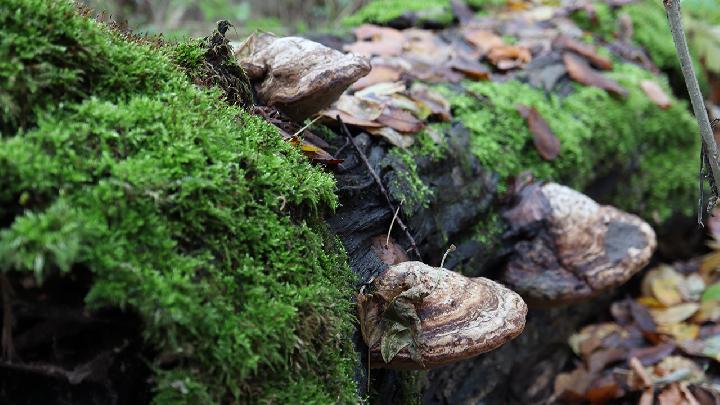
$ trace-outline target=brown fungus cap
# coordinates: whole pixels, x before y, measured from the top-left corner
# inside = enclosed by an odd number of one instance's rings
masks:
[[[256,85],[257,94],[260,102],[265,105],[274,107],[296,120],[300,121],[326,108],[340,96],[347,87],[370,72],[371,66],[368,60],[352,54],[345,54],[310,40],[298,37],[285,37],[279,38],[270,34],[262,33],[247,40],[237,51],[236,55],[251,79]]]
[[[391,266],[358,295],[358,309],[363,337],[370,349],[370,368],[427,369],[469,358],[496,348],[520,334],[524,328],[527,306],[518,294],[493,281],[482,277],[470,278],[446,269],[432,267],[421,262],[409,261]]]
[[[617,286],[621,285],[648,263],[656,246],[655,233],[649,225],[638,217],[609,206],[600,205],[585,195],[569,188],[555,183],[532,183],[519,191],[517,205],[503,214],[511,229],[509,235],[514,239],[513,252],[504,270],[503,281],[526,298],[529,302],[554,305],[578,301],[589,298]]]

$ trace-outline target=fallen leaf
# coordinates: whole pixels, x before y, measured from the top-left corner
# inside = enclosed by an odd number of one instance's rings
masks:
[[[662,324],[658,326],[658,332],[670,335],[677,341],[691,340],[696,338],[699,334],[700,329],[698,325],[685,323],[686,322],[681,322],[665,325]]]
[[[570,372],[560,373],[556,376],[554,383],[554,392],[556,397],[560,397],[564,392],[572,392],[580,395],[584,394],[589,387],[592,381],[592,377],[582,366]]]
[[[715,283],[706,288],[703,292],[701,298],[701,302],[712,301],[720,301],[720,283]]]
[[[592,404],[602,404],[607,403],[618,397],[622,391],[621,390],[618,384],[612,383],[613,384],[603,385],[598,387],[594,387],[586,391],[585,398]]]
[[[648,309],[632,300],[629,301],[630,310],[636,325],[641,331],[645,333],[652,332],[656,332],[656,327],[655,322],[653,318]]]
[[[656,82],[649,80],[643,80],[640,82],[640,86],[643,91],[650,99],[654,103],[659,107],[663,109],[667,109],[672,105],[672,101],[669,97],[664,91]]]
[[[671,266],[663,264],[653,268],[645,274],[641,283],[641,292],[645,301],[650,301],[646,298],[654,298],[663,306],[670,306],[678,304],[682,302],[682,297],[678,287],[684,282],[684,277]],[[650,306],[658,306],[656,305],[647,305]]]
[[[665,343],[654,346],[638,348],[632,348],[627,356],[631,358],[636,358],[645,366],[653,365],[659,362],[664,358],[671,354],[675,349],[675,345],[671,343]]]
[[[406,85],[402,82],[382,82],[370,86],[354,93],[354,96],[363,99],[379,99],[382,97],[388,96],[403,92],[406,90]]]
[[[587,366],[590,373],[596,373],[606,368],[607,365],[626,359],[626,351],[618,348],[611,348],[609,349],[596,351],[592,353],[587,361]]]
[[[670,384],[658,395],[658,399],[659,405],[680,405],[685,403],[682,398],[682,394],[677,384]]]
[[[453,51],[451,46],[441,39],[442,38],[429,30],[411,28],[403,31],[404,38],[403,57],[413,58],[433,64],[441,64],[449,58]]]
[[[329,109],[322,112],[323,116],[330,119],[334,123],[338,115],[345,124],[352,125],[362,127],[367,129],[372,128],[381,128],[382,124],[374,121],[366,120],[358,118],[339,110],[335,109]]]
[[[454,55],[447,64],[450,68],[460,72],[468,78],[475,80],[490,80],[490,72],[487,67],[476,60],[457,55]]]
[[[714,299],[710,300],[701,301],[700,308],[697,313],[693,316],[693,320],[698,323],[711,322],[716,322],[720,321],[720,300]]]
[[[394,265],[398,263],[404,262],[409,260],[407,255],[402,247],[398,245],[396,241],[391,236],[388,242],[387,235],[377,235],[371,239],[371,248],[380,259],[382,261],[388,265]]]
[[[662,324],[667,325],[682,322],[691,317],[699,309],[700,305],[697,303],[686,303],[663,309],[654,309],[650,310],[650,313],[657,324]]]
[[[409,328],[397,322],[393,322],[392,326],[382,336],[380,345],[382,358],[388,364],[397,354],[401,350],[412,343],[412,333]]]
[[[571,53],[564,53],[563,60],[570,77],[575,81],[586,85],[600,88],[623,98],[627,96],[627,90],[613,80],[605,76],[591,68],[587,61],[582,58]]]
[[[542,158],[546,160],[552,161],[559,155],[561,147],[559,139],[555,135],[550,128],[548,124],[534,107],[518,104],[516,108],[526,121],[530,131],[533,136],[533,142],[536,149]]]
[[[368,129],[368,132],[373,135],[382,137],[392,144],[398,147],[403,148],[408,148],[414,144],[414,137],[409,135],[404,135],[399,133],[393,129],[389,127],[383,127],[375,129]]]
[[[508,70],[523,66],[528,63],[529,63],[532,58],[530,51],[525,47],[517,45],[503,45],[494,47],[488,52],[487,57],[491,63],[501,70]]]
[[[375,121],[383,112],[385,108],[385,105],[379,101],[352,95],[343,94],[333,105],[332,107],[354,117],[359,120],[366,121]]]
[[[343,46],[343,50],[359,55],[368,57],[373,55],[382,56],[398,56],[402,53],[403,49],[404,38],[401,32],[392,28],[383,27],[367,24],[365,24],[353,30],[358,40],[357,42]]]
[[[420,131],[424,126],[423,122],[418,119],[410,113],[404,110],[388,107],[377,119],[378,122],[388,127],[390,127],[398,131],[408,133],[414,133]]]
[[[477,48],[481,52],[481,56],[485,55],[493,48],[504,46],[505,44],[501,37],[489,30],[478,28],[465,28],[462,33],[465,40]]]
[[[638,405],[653,405],[654,401],[654,392],[653,388],[648,388],[643,391],[643,392],[638,403]]]
[[[629,366],[633,373],[632,375],[633,379],[631,382],[631,387],[640,388],[644,388],[652,386],[652,382],[639,359],[633,356],[629,361]]]
[[[394,82],[400,79],[402,73],[399,68],[387,65],[373,65],[372,69],[368,75],[360,79],[352,85],[352,90],[360,90],[373,85],[384,82]]]
[[[555,41],[556,46],[570,50],[588,59],[592,64],[601,69],[606,70],[612,70],[613,65],[611,60],[598,54],[595,47],[590,44],[584,43],[572,37],[561,35]]]
[[[422,103],[429,111],[431,115],[439,118],[443,121],[451,121],[451,109],[450,104],[442,95],[423,84],[417,82],[412,85],[410,92],[410,96],[419,103]]]

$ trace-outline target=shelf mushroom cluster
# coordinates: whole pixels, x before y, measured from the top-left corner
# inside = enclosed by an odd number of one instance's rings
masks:
[[[376,368],[384,367],[404,369],[427,369],[469,358],[494,349],[520,334],[524,328],[527,306],[519,295],[496,282],[482,277],[470,278],[449,270],[430,266],[421,262],[409,261],[390,266],[372,283],[370,288],[358,295],[358,307],[363,337],[370,350],[370,366]]]
[[[266,32],[249,37],[236,51],[236,56],[247,73],[251,83],[255,84],[257,95],[262,104],[274,107],[299,122],[329,106],[353,83],[370,72],[371,68],[369,61],[364,58],[351,53],[345,54],[308,39],[297,37],[277,37]]]
[[[516,206],[504,213],[504,217],[511,227],[509,234],[514,241],[513,253],[504,270],[502,280],[530,302],[554,305],[588,299],[612,288],[623,284],[648,263],[656,246],[656,238],[652,227],[637,216],[622,211],[612,206],[600,205],[585,195],[565,186],[554,183],[534,183],[524,187],[518,194]]]

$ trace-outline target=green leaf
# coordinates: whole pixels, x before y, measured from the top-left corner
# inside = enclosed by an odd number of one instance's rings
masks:
[[[715,283],[707,288],[703,293],[701,299],[703,302],[713,300],[720,300],[720,283]]]
[[[382,356],[385,363],[389,363],[397,354],[401,350],[412,343],[412,336],[409,328],[399,323],[395,322],[392,325],[382,337],[380,347]]]

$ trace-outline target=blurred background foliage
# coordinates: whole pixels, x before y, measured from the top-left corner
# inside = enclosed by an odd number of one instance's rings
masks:
[[[98,11],[108,14],[116,20],[127,21],[133,30],[155,34],[162,33],[165,37],[174,38],[186,36],[204,36],[213,28],[216,20],[227,19],[235,25],[235,29],[227,34],[232,40],[234,36],[242,37],[258,29],[282,35],[301,33],[310,30],[317,32],[331,30],[340,26],[343,19],[370,1],[368,0],[82,0],[83,3]]]

